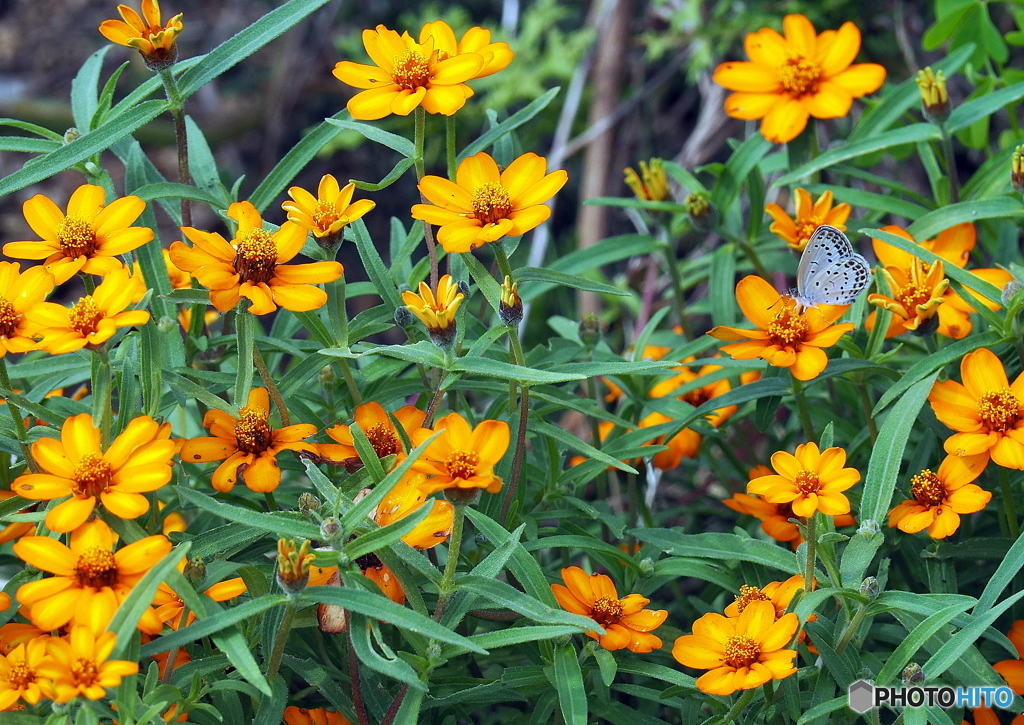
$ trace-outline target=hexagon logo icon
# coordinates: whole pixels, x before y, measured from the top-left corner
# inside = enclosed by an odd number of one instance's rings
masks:
[[[850,685],[848,691],[848,704],[851,709],[856,712],[862,714],[871,709],[874,705],[874,699],[873,694],[874,686],[861,678]]]

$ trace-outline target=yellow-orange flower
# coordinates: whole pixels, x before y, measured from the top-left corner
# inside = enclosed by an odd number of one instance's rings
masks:
[[[170,281],[172,289],[190,289],[192,277],[189,273],[178,268],[173,262],[167,249],[161,250],[168,277]],[[133,265],[133,269],[136,275],[141,277],[142,273],[140,264],[137,262]]]
[[[257,388],[250,391],[246,405],[240,409],[238,419],[218,409],[207,410],[203,424],[213,436],[192,439],[183,444],[180,455],[182,460],[189,463],[224,461],[214,472],[211,482],[215,490],[229,492],[236,484],[240,469],[243,481],[247,487],[256,492],[271,492],[280,485],[281,472],[276,463],[276,455],[284,450],[303,451],[316,454],[316,445],[302,441],[317,432],[316,425],[298,424],[272,430],[269,421],[269,396],[266,388]]]
[[[952,380],[935,383],[928,399],[937,418],[943,423],[957,432],[945,440],[944,448],[946,453],[961,456],[989,455],[997,465],[1020,470],[1024,469],[1024,373],[1019,374],[1011,386],[1008,381],[1002,362],[990,350],[982,348],[964,356],[961,362],[962,384]]]
[[[56,284],[62,284],[79,272],[96,275],[105,275],[123,266],[118,256],[129,252],[153,239],[154,233],[147,227],[134,227],[130,225],[144,212],[146,204],[137,196],[126,196],[105,204],[106,193],[101,186],[81,185],[69,198],[66,216],[53,201],[42,195],[37,195],[24,202],[23,211],[26,221],[42,241],[17,241],[4,244],[4,255],[17,259],[44,260],[45,269],[53,274]]]
[[[36,705],[50,688],[51,684],[38,670],[47,657],[46,652],[47,637],[43,636],[18,645],[5,655],[0,655],[0,711],[9,710],[20,699],[31,705]]]
[[[113,336],[118,328],[143,326],[150,320],[150,312],[143,310],[128,310],[129,305],[141,301],[147,290],[141,275],[132,275],[128,267],[120,267],[106,274],[102,283],[96,287],[93,293],[82,297],[69,308],[50,302],[40,303],[34,319],[38,321],[40,328],[37,334],[42,336],[39,346],[54,355],[77,351],[88,345],[98,346],[103,344]]]
[[[301,708],[294,706],[289,706],[285,709],[283,717],[286,725],[353,725],[348,719],[336,711],[329,711],[323,708],[311,709]]]
[[[29,608],[27,619],[44,631],[52,631],[67,624],[86,625],[96,632],[101,632],[107,627],[121,603],[130,596],[134,585],[171,550],[171,542],[163,534],[145,537],[114,552],[115,535],[103,520],[97,519],[81,525],[71,535],[70,547],[48,537],[26,536],[14,544],[14,553],[28,564],[56,576],[27,583],[18,588],[17,600]],[[153,607],[147,607],[138,623],[139,629],[150,634],[160,633],[162,626]]]
[[[67,639],[52,637],[47,641],[48,660],[39,667],[39,672],[53,681],[53,699],[59,703],[65,703],[80,695],[95,700],[106,698],[106,689],[117,687],[123,677],[137,673],[139,668],[136,662],[108,659],[116,643],[116,635],[112,632],[95,633],[85,626],[74,626]]]
[[[1019,695],[1024,695],[1024,659],[1021,659],[1024,654],[1024,620],[1015,620],[1007,636],[1017,649],[1018,659],[1009,659],[995,663],[993,667],[1006,681],[1012,690]]]
[[[343,265],[334,261],[322,261],[305,264],[288,264],[301,250],[307,235],[304,228],[292,222],[286,222],[274,233],[264,230],[261,215],[249,201],[231,203],[226,214],[239,225],[234,238],[229,244],[219,233],[210,233],[190,227],[182,227],[182,232],[194,244],[192,248],[177,240],[170,247],[171,259],[177,267],[192,274],[201,284],[209,289],[211,302],[221,313],[230,310],[244,297],[252,301],[250,313],[260,315],[271,313],[279,306],[294,312],[309,311],[323,306],[327,299],[326,292],[314,285],[334,281],[343,274]]]
[[[354,415],[355,421],[381,459],[390,455],[403,455],[407,453],[403,439],[388,414],[379,403],[371,401],[356,407]],[[329,428],[325,431],[337,444],[316,444],[320,457],[333,464],[344,465],[351,472],[360,469],[363,464],[355,448],[350,426],[338,424]],[[411,441],[415,431],[420,429],[425,418],[425,411],[406,405],[394,412],[394,416],[405,433],[405,437]]]
[[[852,209],[847,202],[834,207],[832,190],[825,191],[815,203],[804,188],[796,188],[795,219],[791,218],[778,204],[772,203],[766,205],[765,210],[774,220],[769,229],[774,234],[784,240],[791,249],[801,253],[815,230],[822,225],[830,225],[842,231],[846,230],[845,224]]]
[[[490,155],[480,152],[463,160],[458,166],[455,182],[436,176],[423,176],[418,187],[429,204],[417,204],[412,207],[412,217],[438,226],[437,240],[448,253],[467,252],[506,236],[517,237],[538,226],[550,217],[551,210],[546,204],[567,182],[568,174],[560,169],[547,174],[547,159],[530,152],[520,156],[502,171]]]
[[[32,456],[44,472],[23,474],[13,482],[12,491],[29,500],[50,500],[71,497],[48,511],[45,522],[50,531],[71,532],[87,520],[99,502],[111,513],[123,519],[135,519],[149,511],[149,500],[143,494],[157,490],[169,482],[172,474],[172,460],[177,446],[169,439],[170,425],[161,426],[148,416],[134,418],[105,450],[101,450],[101,434],[88,413],[66,418],[62,427],[60,440],[44,436],[31,445]]]
[[[424,492],[429,492],[451,488],[465,489],[482,488],[493,494],[502,489],[502,479],[495,474],[494,468],[505,454],[510,442],[509,425],[503,421],[484,420],[473,429],[459,413],[451,413],[437,421],[433,430],[421,429],[414,431],[412,445],[417,446],[424,442],[436,431],[441,431],[441,435],[434,439],[413,465],[413,469],[426,475],[427,479],[423,486]]]
[[[899,302],[909,311],[917,304],[936,304],[934,298],[941,293],[941,304],[937,305],[938,333],[956,339],[965,338],[972,330],[970,314],[977,311],[949,286],[939,290],[939,283],[928,286],[934,279],[932,265],[922,262],[912,255],[880,240],[872,239],[872,245],[877,258],[885,267],[887,279]],[[919,242],[920,246],[942,258],[942,262],[964,268],[976,243],[977,233],[973,223],[961,223],[940,232],[936,238]],[[971,274],[1000,288],[1012,279],[1012,275],[1004,269],[991,268],[970,270]],[[890,338],[914,328],[904,322],[913,315],[902,315],[897,308],[889,307],[894,310],[886,336]],[[911,235],[898,226],[888,225],[881,230],[904,238],[911,242],[915,241]],[[876,316],[873,312],[867,319],[865,325],[869,331],[873,329]],[[979,296],[990,309],[997,310],[999,306]]]
[[[929,536],[936,539],[945,538],[956,531],[960,523],[960,514],[969,514],[983,510],[993,495],[972,483],[985,468],[988,462],[988,456],[983,454],[974,456],[947,456],[940,465],[936,473],[926,468],[911,478],[911,494],[913,498],[903,501],[889,512],[889,527],[897,527],[907,533],[916,533],[927,528]]]
[[[40,266],[29,267],[22,274],[19,263],[0,262],[0,359],[9,352],[22,353],[37,349],[36,335],[42,324],[36,319],[39,306],[53,290],[55,284],[53,275]]]
[[[885,267],[882,272],[892,296],[877,293],[869,295],[868,302],[875,306],[887,309],[892,313],[887,338],[890,331],[916,330],[938,313],[939,308],[944,302],[944,295],[949,287],[949,281],[945,278],[943,262],[939,260],[927,270],[928,265],[915,257],[911,262],[911,267],[907,271],[894,267]]]
[[[119,5],[118,9],[123,21],[115,20],[106,20],[98,27],[101,34],[113,43],[138,49],[147,59],[162,60],[166,62],[173,63],[177,55],[175,44],[176,38],[183,28],[181,12],[169,19],[166,24],[162,23],[158,0],[142,0],[141,6],[142,16],[126,5]]]
[[[311,232],[318,240],[324,238],[338,239],[340,234],[346,225],[362,217],[376,206],[375,202],[364,198],[352,203],[356,183],[349,183],[342,189],[333,175],[328,174],[321,177],[316,196],[301,187],[295,186],[289,188],[288,193],[292,200],[282,203],[282,209],[288,212],[288,220]]]
[[[429,332],[435,335],[443,335],[446,339],[450,339],[445,332],[450,329],[454,334],[454,322],[455,314],[465,297],[450,275],[444,275],[439,279],[436,295],[424,281],[419,283],[419,295],[407,289],[401,295],[407,309],[423,322]]]
[[[406,32],[401,35],[379,24],[375,30],[363,30],[362,38],[367,54],[375,65],[367,65],[346,61],[337,62],[332,74],[343,83],[363,90],[348,101],[347,108],[354,119],[375,120],[393,114],[405,116],[421,105],[428,113],[450,116],[460,109],[474,92],[465,82],[480,75],[485,65],[485,57],[473,52],[444,57],[433,35],[428,32],[419,44]]]
[[[880,88],[886,77],[885,67],[875,64],[852,64],[860,49],[861,37],[859,29],[851,22],[844,23],[838,31],[829,30],[817,35],[811,22],[801,14],[790,14],[783,19],[784,36],[769,27],[747,35],[744,43],[749,62],[726,62],[716,68],[713,80],[733,92],[725,101],[725,111],[731,117],[746,120],[762,119],[761,134],[772,143],[785,143],[797,137],[804,129],[810,116],[823,119],[842,117],[849,113],[853,99],[872,93]]]
[[[184,603],[180,596],[167,584],[163,582],[159,586],[153,602],[157,616],[161,622],[167,622],[174,629],[179,629],[182,625],[182,616],[184,612]],[[247,589],[246,585],[240,576],[210,585],[203,593],[214,601],[223,602],[241,596]],[[190,611],[185,626],[190,625],[196,618],[194,612]],[[178,572],[184,572],[185,568],[184,558],[177,566]]]
[[[771,463],[777,474],[758,477],[748,482],[747,493],[761,495],[771,503],[789,503],[797,517],[811,517],[817,510],[830,516],[850,513],[850,502],[842,492],[856,484],[862,476],[856,469],[844,467],[846,460],[846,451],[836,446],[820,452],[816,443],[810,442],[796,446],[795,455],[784,451],[779,451],[772,455]]]
[[[579,567],[572,566],[561,570],[561,575],[566,586],[559,584],[550,584],[553,594],[562,608],[572,613],[591,618],[605,630],[605,634],[599,635],[592,631],[586,634],[608,650],[617,650],[625,648],[637,653],[646,653],[662,647],[662,639],[650,633],[665,623],[668,611],[644,609],[651,601],[639,594],[630,594],[620,600],[612,579],[604,574],[589,575]]]
[[[698,689],[712,695],[728,696],[739,690],[753,689],[772,680],[783,679],[797,672],[793,662],[797,654],[795,650],[785,648],[793,638],[800,625],[797,615],[792,612],[777,619],[775,607],[768,601],[753,601],[736,617],[728,617],[713,612],[706,614],[693,623],[693,634],[679,637],[674,643],[672,657],[685,666],[709,671],[696,681]]]
[[[484,58],[484,63],[471,79],[487,77],[507,67],[514,58],[514,53],[506,42],[491,42],[491,30],[479,27],[470,28],[457,42],[453,30],[445,21],[439,20],[424,24],[419,35],[419,44],[426,44],[429,37],[434,40],[433,48],[438,52],[438,61],[464,54],[475,54]],[[471,97],[472,93],[465,97]]]
[[[736,343],[722,347],[722,351],[739,360],[762,358],[774,367],[788,367],[797,380],[806,381],[817,377],[827,366],[828,358],[823,349],[835,345],[844,333],[854,330],[853,323],[834,324],[849,306],[822,305],[801,310],[790,296],[782,297],[767,281],[750,274],[736,285],[736,299],[745,316],[757,327],[751,330],[721,326],[714,327],[708,334],[717,339]]]
[[[776,619],[782,617],[785,613],[797,591],[804,589],[804,581],[802,575],[797,574],[782,582],[777,581],[771,582],[763,587],[744,585],[740,586],[740,593],[724,610],[724,614],[729,617],[737,617],[752,603],[758,601],[768,601],[774,606]]]

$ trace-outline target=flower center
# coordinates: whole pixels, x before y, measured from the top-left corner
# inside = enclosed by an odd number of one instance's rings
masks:
[[[906,286],[897,291],[897,299],[911,317],[917,313],[917,307],[926,304],[932,297],[932,288],[912,282],[908,282]]]
[[[591,611],[591,617],[604,628],[618,622],[622,616],[623,608],[620,600],[602,597],[596,600],[592,606]]]
[[[911,478],[911,494],[919,503],[927,507],[938,507],[944,500],[946,491],[942,482],[935,473],[927,468]]]
[[[820,482],[817,474],[809,471],[801,471],[796,475],[795,484],[800,491],[805,494],[816,493],[820,490]]]
[[[480,460],[478,453],[458,450],[449,455],[445,463],[450,476],[454,478],[470,479],[475,473]]]
[[[474,189],[472,198],[473,216],[485,224],[491,224],[507,217],[514,210],[507,190],[498,182],[487,182]]]
[[[758,644],[750,637],[746,635],[735,635],[728,638],[725,645],[724,659],[729,666],[738,669],[745,668],[758,661],[761,652]]]
[[[415,50],[407,50],[395,59],[391,75],[394,83],[403,89],[414,90],[427,84],[431,76],[428,60]]]
[[[979,403],[979,416],[991,431],[1004,432],[1015,427],[1020,417],[1021,404],[1010,388],[1003,388],[998,390],[992,390],[985,393]]]
[[[686,402],[695,407],[698,407],[709,400],[711,396],[709,396],[704,388],[698,388],[687,393],[682,397]]]
[[[8,658],[10,669],[5,678],[13,690],[19,690],[27,687],[35,682],[36,676],[33,670],[31,670],[25,662],[13,662]]]
[[[797,97],[817,91],[818,82],[822,74],[822,69],[818,64],[800,54],[796,54],[789,57],[777,70],[777,78],[785,91]]]
[[[783,347],[791,347],[803,341],[808,331],[808,325],[803,315],[795,313],[793,305],[787,304],[770,322],[766,331],[771,343]]]
[[[96,332],[99,324],[104,318],[103,312],[99,308],[91,295],[86,295],[71,307],[68,314],[70,328],[83,335],[87,336]]]
[[[266,450],[271,442],[272,432],[268,422],[269,413],[256,408],[244,407],[240,411],[239,417],[235,429],[235,435],[238,448],[245,453],[258,454]]]
[[[397,436],[389,427],[383,424],[379,424],[368,429],[365,433],[367,438],[380,458],[390,455],[396,454],[400,452],[401,446]]]
[[[95,662],[90,659],[78,658],[72,666],[71,671],[74,683],[79,686],[93,686],[98,675],[98,669]]]
[[[119,580],[119,574],[113,552],[93,547],[85,550],[79,557],[75,570],[78,582],[81,587],[101,588],[114,586]]]
[[[73,476],[77,486],[74,493],[85,496],[97,496],[107,491],[111,482],[112,466],[100,456],[92,453],[83,456],[76,465]]]
[[[823,223],[823,219],[818,216],[813,216],[797,221],[797,238],[801,244],[805,244],[810,238],[818,227]]]
[[[97,244],[93,227],[89,220],[84,217],[75,215],[76,216],[67,216],[57,224],[57,240],[66,258],[73,259],[83,256],[91,257],[95,253]]]
[[[312,216],[313,221],[317,228],[323,231],[328,230],[341,216],[336,206],[333,202],[319,200]]]
[[[260,283],[267,283],[273,278],[278,252],[276,245],[271,234],[261,229],[251,229],[235,239],[237,253],[234,265],[243,282]]]
[[[10,301],[0,295],[0,337],[10,337],[15,336],[17,325],[21,318]]]
[[[764,594],[760,588],[748,585],[742,585],[740,588],[740,594],[734,598],[739,612],[742,613],[749,603],[755,601],[770,601],[770,597]]]

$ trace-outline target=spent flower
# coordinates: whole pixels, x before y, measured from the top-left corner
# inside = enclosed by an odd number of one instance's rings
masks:
[[[934,73],[930,66],[917,73],[916,81],[921,97],[923,113],[927,119],[937,122],[942,122],[949,116],[950,104],[944,73],[940,70]]]

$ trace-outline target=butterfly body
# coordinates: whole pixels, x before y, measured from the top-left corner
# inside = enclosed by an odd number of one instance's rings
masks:
[[[870,282],[872,273],[870,265],[863,256],[855,252],[847,237],[840,230],[828,225],[821,225],[814,232],[803,251],[798,268],[796,289],[791,291],[791,295],[800,306],[807,308],[822,305],[842,305],[851,304]]]

